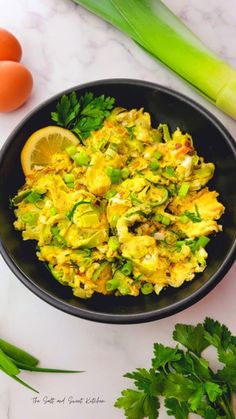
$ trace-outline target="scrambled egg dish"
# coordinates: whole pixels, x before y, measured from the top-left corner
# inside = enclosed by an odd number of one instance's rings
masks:
[[[166,286],[179,287],[186,281],[191,281],[197,272],[202,272],[206,266],[207,253],[205,248],[209,240],[208,235],[219,231],[223,228],[217,222],[224,210],[224,206],[217,200],[218,192],[207,189],[206,185],[214,173],[214,163],[204,163],[204,158],[198,156],[194,148],[191,136],[178,129],[171,135],[166,124],[161,124],[156,128],[152,128],[149,114],[142,110],[115,108],[98,131],[93,131],[83,144],[67,147],[65,151],[53,155],[52,164],[46,167],[32,171],[26,178],[26,182],[13,199],[16,219],[13,226],[22,232],[23,240],[37,240],[37,256],[40,261],[46,262],[54,278],[64,285],[70,286],[75,296],[82,298],[90,298],[95,292],[107,295],[137,296],[141,293],[145,295],[154,292],[158,295]]]

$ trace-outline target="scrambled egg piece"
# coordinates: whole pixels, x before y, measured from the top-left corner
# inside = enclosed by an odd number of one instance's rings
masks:
[[[54,278],[62,284],[72,288],[74,295],[80,298],[90,298],[94,293],[137,296],[141,294],[159,293],[168,286],[179,287],[186,281],[192,281],[197,272],[202,272],[206,266],[207,253],[205,248],[209,240],[208,235],[221,231],[223,227],[217,223],[224,211],[224,207],[218,200],[218,192],[207,189],[206,184],[213,177],[215,166],[210,162],[206,163],[203,158],[197,155],[191,136],[176,129],[172,135],[165,124],[161,124],[156,128],[152,128],[150,115],[142,109],[133,109],[129,111],[122,108],[116,108],[110,113],[100,129],[91,133],[84,145],[80,143],[73,153],[69,149],[54,155],[50,167],[34,170],[26,179],[25,184],[12,200],[16,218],[13,226],[22,232],[23,240],[35,240],[37,244],[37,255],[40,260],[46,263]],[[79,158],[74,158],[75,152]]]

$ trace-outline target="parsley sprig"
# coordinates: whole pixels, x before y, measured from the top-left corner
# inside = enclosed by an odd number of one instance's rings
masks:
[[[152,360],[152,366],[150,370],[140,368],[133,372],[125,374],[125,377],[132,379],[137,389],[127,389],[122,392],[122,396],[116,400],[115,407],[124,408],[126,419],[141,419],[146,418],[155,419],[159,416],[160,396],[164,397],[167,414],[178,419],[189,419],[189,413],[195,413],[206,419],[235,419],[232,402],[232,396],[236,391],[236,337],[232,335],[226,326],[210,318],[206,318],[204,323],[195,325],[176,324],[173,334],[173,339],[186,348],[183,350],[178,344],[175,348],[167,347],[159,343],[154,343],[154,356]],[[215,346],[219,361],[223,364],[223,368],[214,372],[209,363],[202,355],[203,351],[210,346]]]
[[[102,95],[95,98],[93,92],[87,92],[79,98],[77,97],[76,92],[72,92],[71,94],[62,96],[56,107],[56,111],[51,113],[52,120],[61,126],[71,130],[82,140],[86,139],[90,135],[91,131],[100,129],[104,120],[104,119],[109,116],[110,112],[114,105],[115,101],[114,97],[106,97]]]

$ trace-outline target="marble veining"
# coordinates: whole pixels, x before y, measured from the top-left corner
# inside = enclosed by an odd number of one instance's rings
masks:
[[[0,336],[27,349],[40,358],[44,366],[82,369],[87,373],[70,376],[22,373],[22,378],[40,391],[37,402],[32,393],[5,376],[0,375],[0,419],[122,419],[123,413],[112,406],[121,389],[129,387],[129,381],[121,376],[126,372],[141,366],[149,367],[152,353],[152,345],[156,340],[171,345],[171,333],[176,322],[197,322],[203,320],[206,315],[214,317],[225,323],[236,333],[234,314],[236,289],[235,276],[236,270],[233,266],[221,283],[208,296],[192,307],[170,318],[146,324],[125,326],[96,324],[70,316],[55,309],[37,298],[16,279],[0,257],[1,278],[0,283]],[[37,105],[57,92],[81,83],[97,79],[122,77],[139,78],[174,88],[191,97],[215,114],[236,138],[236,123],[207,102],[178,77],[144,52],[131,40],[110,25],[68,0],[7,0],[0,0],[0,25],[14,32],[23,45],[23,62],[32,71],[34,79],[34,91],[27,104],[15,112],[0,115],[0,145],[4,144],[6,138],[23,117]],[[236,9],[235,0],[224,2],[220,0],[165,0],[166,4],[218,55],[236,67]],[[159,418],[167,419],[163,409]]]

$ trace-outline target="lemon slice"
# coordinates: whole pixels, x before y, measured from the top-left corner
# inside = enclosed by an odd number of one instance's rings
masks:
[[[67,147],[71,145],[78,145],[79,141],[77,137],[70,131],[66,129],[56,126],[48,126],[34,132],[28,139],[25,144],[22,150],[21,155],[21,162],[23,171],[26,176],[35,168],[40,168],[48,165],[51,163],[53,154],[58,153],[62,151]]]

